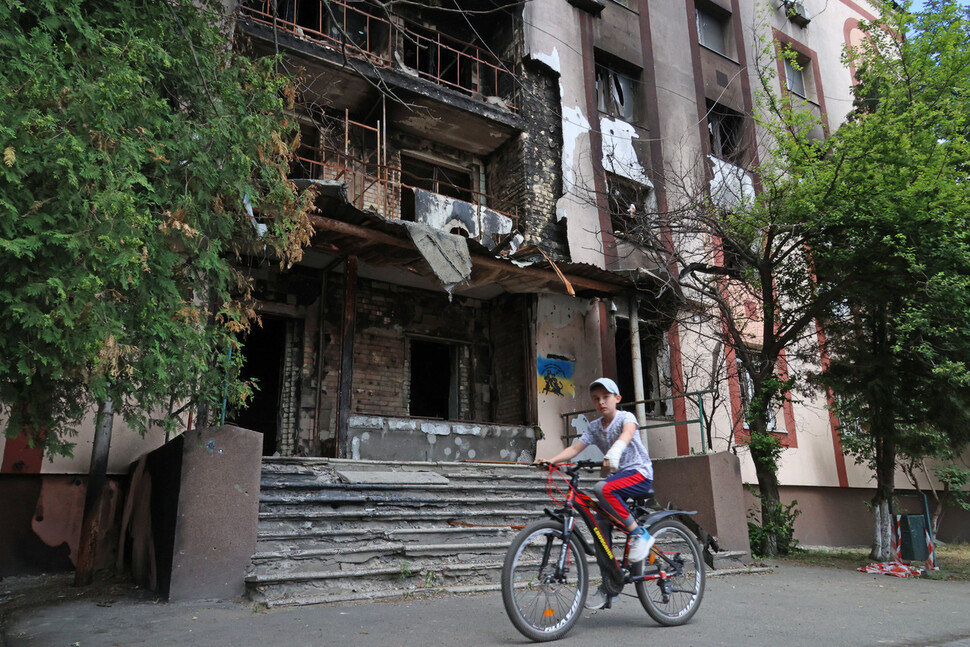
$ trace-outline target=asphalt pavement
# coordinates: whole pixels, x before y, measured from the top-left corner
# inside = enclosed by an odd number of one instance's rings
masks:
[[[263,610],[248,602],[213,601],[185,603],[158,602],[128,587],[111,587],[80,599],[42,600],[33,605],[21,598],[16,608],[9,607],[0,642],[8,647],[94,647],[183,645],[197,647],[357,647],[518,645],[531,644],[508,622],[499,592],[415,600]],[[684,627],[661,628],[646,615],[636,597],[623,596],[612,609],[586,613],[560,645],[636,645],[782,647],[845,645],[913,645],[945,647],[970,647],[970,582],[894,578],[832,568],[797,566],[784,563],[767,573],[709,577],[703,602],[695,618]],[[0,581],[0,603],[13,605],[17,598]]]

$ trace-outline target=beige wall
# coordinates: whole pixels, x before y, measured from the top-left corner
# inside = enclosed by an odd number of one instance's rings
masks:
[[[575,363],[572,394],[564,396],[543,393],[539,388],[538,399],[539,424],[545,438],[537,444],[537,457],[549,458],[564,447],[562,437],[565,427],[562,414],[592,408],[587,389],[589,383],[601,376],[602,359],[600,339],[600,310],[597,300],[575,298],[566,296],[540,295],[537,300],[536,315],[536,331],[537,353],[539,357],[557,355]],[[585,431],[584,418],[577,418],[577,427],[568,432],[575,434]]]
[[[141,455],[161,446],[165,441],[164,431],[157,429],[151,430],[143,437],[129,428],[120,417],[116,416],[114,422],[109,455],[108,472],[114,474],[124,474],[128,472],[129,465]],[[76,443],[72,457],[44,457],[41,468],[41,474],[85,474],[89,472],[95,425],[95,413],[93,408],[75,429],[77,434],[70,441]],[[0,460],[2,460],[8,440],[0,433]],[[0,419],[0,430],[6,425],[6,419]]]

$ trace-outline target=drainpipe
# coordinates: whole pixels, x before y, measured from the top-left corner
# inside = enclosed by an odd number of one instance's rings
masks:
[[[636,402],[636,417],[641,428],[646,425],[646,407],[643,401],[645,398],[643,378],[641,349],[639,329],[638,298],[635,294],[630,297],[629,303],[631,350],[633,368],[634,398]],[[641,430],[641,435],[644,445],[648,444],[646,432]]]

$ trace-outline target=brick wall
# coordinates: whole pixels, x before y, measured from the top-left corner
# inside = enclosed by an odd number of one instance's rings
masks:
[[[281,455],[293,455],[297,442],[297,432],[299,421],[299,403],[304,359],[303,344],[303,320],[289,319],[286,322],[286,339],[284,348],[283,369],[279,408],[279,426],[278,449]]]
[[[524,334],[520,312],[525,297],[500,298],[490,303],[456,296],[450,304],[446,293],[412,289],[363,279],[359,280],[351,411],[355,414],[405,417],[409,415],[410,379],[409,340],[412,336],[453,343],[458,357],[458,419],[522,424],[525,410],[523,368]],[[323,393],[319,437],[325,442],[333,437],[336,417],[337,374],[340,358],[339,330],[343,309],[343,275],[332,274],[328,280],[326,298]]]
[[[526,180],[520,222],[526,243],[538,245],[555,259],[569,259],[565,222],[558,222],[556,215],[556,203],[562,195],[562,179],[561,170],[563,146],[561,124],[561,105],[558,75],[545,66],[526,60],[519,68],[522,90],[520,113],[528,124],[525,133],[521,136],[522,166]]]

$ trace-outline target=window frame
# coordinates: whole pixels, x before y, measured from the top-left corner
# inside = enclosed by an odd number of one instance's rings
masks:
[[[799,61],[794,64],[788,56],[783,56],[783,62],[785,74],[786,87],[788,91],[805,100],[809,100],[805,78],[806,67]],[[793,78],[797,78],[800,89],[795,87],[793,83]],[[798,68],[794,67],[797,63]]]
[[[695,27],[699,45],[724,57],[733,59],[729,30],[731,14],[725,14],[714,10],[707,5],[698,4],[695,8]],[[707,35],[710,31],[704,27],[716,27],[716,30],[709,30],[717,36],[718,43],[711,43]]]
[[[751,405],[754,387],[752,378],[749,372],[745,368],[741,359],[738,357],[735,357],[741,403],[741,411],[742,417],[741,421],[742,427],[745,431],[749,431],[750,428],[745,414]],[[778,413],[773,406],[766,407],[769,416],[766,431],[773,432],[785,433],[785,430],[778,430],[777,417]]]
[[[639,224],[645,224],[648,218],[646,208],[651,192],[651,187],[634,181],[606,170],[607,199],[611,223],[614,232],[628,233]],[[635,210],[631,211],[630,206],[636,206]],[[633,227],[629,226],[629,221],[633,221]],[[637,217],[643,219],[638,222]],[[628,206],[622,207],[623,203]]]

